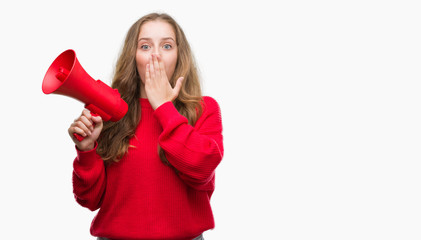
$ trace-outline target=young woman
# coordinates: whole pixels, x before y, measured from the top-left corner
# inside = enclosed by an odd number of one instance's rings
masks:
[[[210,201],[215,185],[215,170],[222,159],[223,149],[222,123],[219,105],[212,97],[202,97],[196,66],[187,40],[181,28],[169,15],[153,13],[140,18],[128,31],[122,51],[117,63],[112,87],[118,90],[129,107],[127,114],[118,122],[102,122],[101,118],[92,116],[86,109],[71,125],[68,130],[76,146],[77,156],[74,161],[73,182],[73,189],[76,200],[79,204],[92,210],[99,210],[91,225],[91,234],[99,239],[203,239],[202,232],[215,227]],[[86,137],[80,143],[73,136],[74,132]]]

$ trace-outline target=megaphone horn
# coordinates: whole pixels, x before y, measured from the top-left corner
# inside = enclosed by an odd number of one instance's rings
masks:
[[[99,80],[95,80],[87,74],[80,64],[76,57],[76,53],[71,49],[69,49],[60,54],[53,62],[47,71],[43,80],[42,90],[46,95],[51,93],[63,95],[73,98],[85,103],[85,108],[89,109],[93,115],[99,115],[105,121],[119,121],[127,113],[128,107],[127,103],[122,99],[117,89],[112,89],[111,87]],[[78,140],[83,138],[78,135]]]

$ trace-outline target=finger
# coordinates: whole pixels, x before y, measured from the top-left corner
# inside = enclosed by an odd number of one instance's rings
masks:
[[[90,131],[93,131],[93,121],[89,119],[85,116],[81,116],[80,119],[87,128],[89,128]]]
[[[155,79],[155,72],[153,64],[152,55],[149,62],[150,78],[150,80],[154,81]]]
[[[156,78],[159,79],[161,78],[161,75],[160,68],[157,56],[157,54],[152,54],[153,58],[153,62],[155,73]]]
[[[73,133],[76,121],[72,123],[68,129],[69,136],[70,135],[74,134]]]
[[[75,133],[81,135],[81,136],[86,137],[88,136],[84,130],[76,126],[74,127],[73,127],[71,131],[71,135],[73,135],[73,133]]]
[[[150,80],[150,64],[146,64],[145,80],[145,82],[151,81]]]
[[[85,124],[81,121],[77,121],[75,124],[75,127],[82,129],[86,134],[87,135],[91,135],[92,133]]]
[[[177,97],[181,89],[182,85],[184,81],[184,77],[180,77],[177,81],[175,86],[173,90],[174,96],[173,95],[173,100]]]
[[[162,59],[163,58],[159,55],[157,55],[158,62],[159,64],[160,72],[161,76],[166,76],[166,74],[164,62]]]
[[[85,108],[82,112],[81,116],[84,116],[88,118],[86,119],[91,119],[91,114],[89,110],[86,109]]]

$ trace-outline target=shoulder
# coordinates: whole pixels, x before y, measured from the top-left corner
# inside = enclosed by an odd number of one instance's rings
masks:
[[[219,132],[222,128],[222,124],[221,111],[218,103],[214,98],[207,96],[203,96],[201,101],[202,107],[202,113],[200,117],[198,119],[195,126],[197,129],[201,129],[201,131],[215,131],[215,129]]]
[[[217,101],[213,98],[209,96],[203,96],[202,99],[202,114],[200,118],[200,119],[215,118],[219,120],[220,122],[221,116],[221,110],[219,105]]]
[[[213,98],[209,96],[203,96],[202,99],[202,106],[204,109],[202,110],[208,109],[206,110],[218,109],[220,108],[218,102]]]
[[[202,99],[202,117],[208,115],[215,115],[215,114],[220,116],[221,114],[221,110],[218,102],[213,98],[209,96],[203,96]]]

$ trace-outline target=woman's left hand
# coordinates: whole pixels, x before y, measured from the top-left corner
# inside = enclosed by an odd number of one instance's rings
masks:
[[[182,85],[184,78],[182,77],[178,78],[174,89],[169,82],[166,73],[164,63],[159,55],[153,53],[149,62],[146,66],[145,81],[145,88],[146,94],[151,105],[154,110],[164,103],[176,99],[178,95]]]

